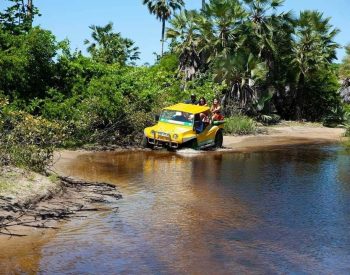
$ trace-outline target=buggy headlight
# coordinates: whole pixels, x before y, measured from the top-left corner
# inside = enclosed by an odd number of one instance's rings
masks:
[[[175,133],[173,136],[174,139],[177,139],[178,137],[177,133],[176,135]]]
[[[153,135],[155,134],[155,131],[153,130],[152,129],[150,133]]]

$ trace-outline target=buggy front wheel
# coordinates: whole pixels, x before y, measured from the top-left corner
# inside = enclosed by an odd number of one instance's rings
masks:
[[[223,144],[223,135],[222,130],[220,130],[216,133],[215,140],[215,148],[222,148]]]

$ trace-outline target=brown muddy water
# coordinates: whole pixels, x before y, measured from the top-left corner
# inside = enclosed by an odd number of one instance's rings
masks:
[[[0,261],[7,262],[6,271],[15,273],[70,274],[228,274],[236,273],[277,274],[292,273],[350,274],[350,153],[338,145],[316,146],[309,145],[278,148],[257,152],[195,152],[188,150],[172,153],[160,151],[156,152],[95,153],[82,155],[72,162],[66,162],[59,166],[60,172],[88,180],[111,182],[119,186],[124,198],[117,202],[120,211],[93,213],[86,218],[65,222],[55,235],[39,245],[39,240],[32,244],[36,249],[28,249],[26,256],[6,258],[6,251],[0,251]],[[36,261],[29,266],[28,261]]]

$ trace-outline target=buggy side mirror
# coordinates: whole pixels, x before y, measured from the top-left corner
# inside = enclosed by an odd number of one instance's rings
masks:
[[[158,122],[160,117],[159,115],[155,115],[154,118],[156,122]]]

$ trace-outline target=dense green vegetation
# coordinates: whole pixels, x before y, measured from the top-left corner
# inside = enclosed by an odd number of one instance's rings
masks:
[[[283,1],[275,0],[246,0],[242,1],[212,0],[207,3],[202,11],[183,11],[171,20],[171,27],[167,30],[168,37],[172,39],[173,51],[180,55],[180,65],[185,79],[191,79],[198,78],[203,73],[212,75],[215,81],[226,84],[224,101],[228,106],[230,101],[235,101],[244,113],[251,115],[256,114],[255,103],[262,97],[271,96],[271,101],[266,103],[275,108],[279,115],[286,119],[305,119],[315,121],[331,115],[337,115],[340,104],[340,100],[337,94],[338,82],[332,63],[336,57],[335,51],[338,46],[333,40],[338,31],[330,23],[330,18],[324,18],[322,13],[315,11],[302,11],[298,18],[294,18],[291,13],[277,12]]]
[[[227,129],[233,129],[239,117],[249,130],[227,130],[233,133],[251,133],[254,123],[243,114],[269,124],[277,118],[316,121],[328,120],[341,122],[344,118],[345,111],[338,92],[339,86],[336,68],[333,64],[336,56],[334,51],[339,47],[333,40],[338,31],[322,13],[315,11],[303,11],[296,18],[290,13],[279,12],[282,0],[211,0],[204,3],[201,11],[191,11],[184,9],[184,1],[142,1],[146,8],[162,22],[162,45],[166,37],[172,43],[167,53],[161,54],[153,66],[136,66],[135,62],[139,57],[139,50],[132,40],[115,31],[112,23],[102,26],[90,25],[91,35],[85,42],[89,55],[85,56],[79,51],[72,51],[68,41],[58,41],[52,32],[32,25],[33,18],[40,13],[32,1],[8,0],[9,8],[0,12],[0,71],[1,127],[0,147],[3,163],[11,163],[29,166],[39,171],[52,155],[54,146],[79,146],[89,143],[126,145],[138,143],[142,136],[143,128],[153,122],[153,116],[164,106],[187,99],[191,93],[206,97],[209,102],[217,95],[222,100],[226,117],[230,117]],[[349,57],[339,71],[342,76],[348,75]],[[170,26],[166,31],[165,24],[169,19]]]

